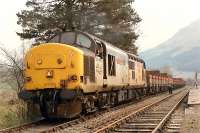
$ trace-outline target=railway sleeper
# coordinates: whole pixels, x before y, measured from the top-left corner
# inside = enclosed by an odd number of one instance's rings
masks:
[[[119,128],[121,129],[116,129],[115,128],[114,133],[118,133],[122,132],[125,133],[123,132],[129,133],[127,132],[134,133],[144,133],[142,132],[146,133],[144,132],[148,133],[146,132],[152,132],[152,130],[150,129],[123,129]]]
[[[154,123],[127,123],[119,127],[122,128],[126,128],[131,129],[129,128],[134,129],[153,129],[158,125]]]

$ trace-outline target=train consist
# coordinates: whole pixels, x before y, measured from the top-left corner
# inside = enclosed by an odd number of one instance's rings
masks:
[[[81,113],[93,112],[101,108],[118,105],[117,104],[139,98],[145,95],[155,94],[168,89],[168,87],[181,87],[185,85],[185,82],[181,79],[173,78],[167,74],[156,71],[148,71],[145,66],[145,62],[137,56],[124,51],[94,36],[84,32],[78,31],[71,31],[59,34],[54,37],[47,43],[41,44],[32,48],[27,52],[24,63],[26,65],[25,72],[25,88],[19,93],[19,97],[27,102],[28,109],[47,118],[70,118],[75,117]]]
[[[149,88],[149,91],[158,92],[165,90],[166,90],[170,87],[176,88],[180,88],[184,86],[185,86],[185,81],[181,78],[174,78],[168,74],[166,73],[160,73],[160,71],[156,70],[158,71],[146,70],[147,88]]]

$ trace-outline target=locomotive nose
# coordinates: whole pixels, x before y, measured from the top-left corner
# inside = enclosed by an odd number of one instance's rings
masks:
[[[78,86],[80,86],[79,83],[80,79],[79,77],[83,75],[83,52],[78,49],[68,45],[61,44],[57,44],[51,43],[53,44],[43,44],[39,46],[35,47],[29,51],[30,52],[26,55],[26,59],[25,64],[27,64],[27,66],[25,70],[25,75],[26,79],[25,88],[29,90],[36,90],[53,89],[74,88]]]

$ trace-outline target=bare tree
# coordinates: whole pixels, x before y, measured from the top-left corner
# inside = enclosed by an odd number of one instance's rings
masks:
[[[6,48],[4,45],[0,45],[0,58],[1,80],[2,80],[10,85],[12,89],[14,89],[17,95],[23,88],[24,86],[24,67],[23,63],[25,50],[24,44],[20,47],[22,51],[20,52],[19,53],[20,49],[11,51],[7,49]],[[18,118],[19,118],[19,122],[23,122],[22,123],[27,120],[27,112],[26,103],[18,98],[17,103],[15,99],[13,99],[13,102],[17,104],[15,104],[17,108],[16,112],[15,112]]]
[[[9,50],[4,47],[6,46],[0,45],[0,53],[2,56],[0,63],[0,67],[2,68],[4,72],[3,77],[4,75],[4,80],[11,82],[15,84],[16,84],[16,91],[19,92],[21,91],[24,85],[24,75],[23,71],[24,67],[23,62],[24,55],[20,55],[17,51],[9,51]]]

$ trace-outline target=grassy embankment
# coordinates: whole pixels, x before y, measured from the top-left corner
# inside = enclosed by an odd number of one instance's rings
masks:
[[[15,91],[10,87],[4,83],[0,83],[0,129],[3,128],[14,126],[18,125],[26,121],[24,118],[22,118],[23,115],[26,116],[25,114],[26,112],[24,107],[26,107],[22,103],[17,97],[16,91]]]

